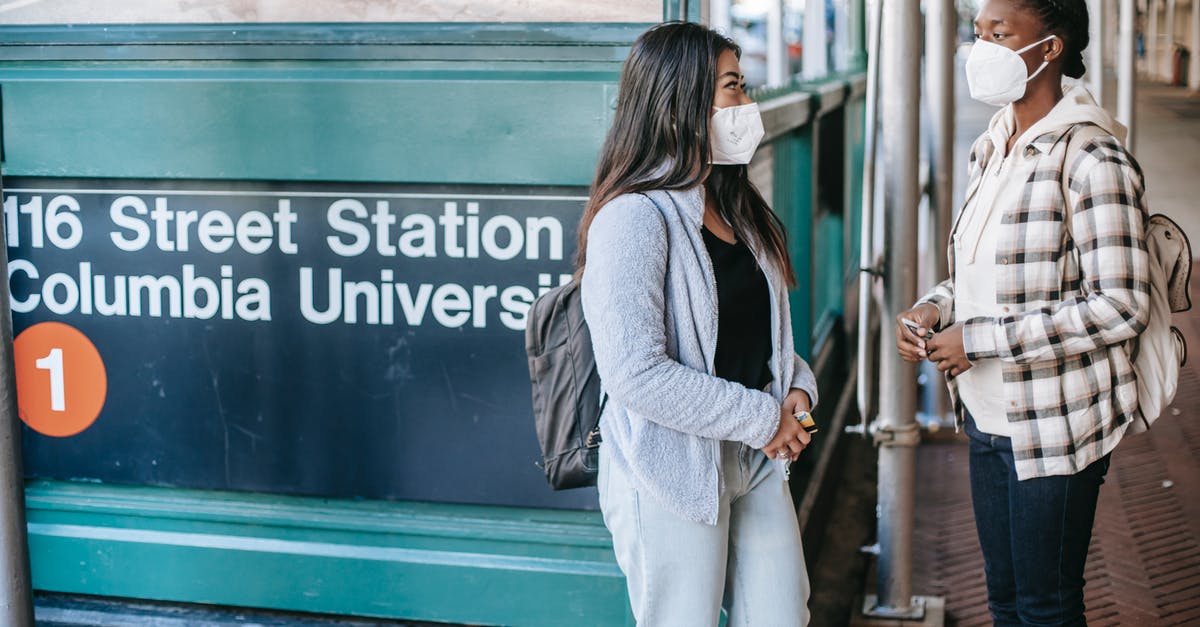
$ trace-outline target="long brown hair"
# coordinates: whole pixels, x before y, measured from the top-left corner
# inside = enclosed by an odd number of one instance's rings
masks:
[[[713,108],[718,58],[727,49],[740,56],[740,48],[732,40],[700,24],[671,21],[654,27],[638,37],[623,67],[614,119],[601,151],[593,185],[579,227],[576,263],[579,273],[586,264],[587,228],[604,205],[622,194],[659,190],[684,190],[703,183],[723,218],[727,220],[741,239],[751,238],[764,248],[786,278],[789,287],[795,287],[796,279],[788,254],[784,226],[750,182],[745,165],[710,165],[709,117]]]

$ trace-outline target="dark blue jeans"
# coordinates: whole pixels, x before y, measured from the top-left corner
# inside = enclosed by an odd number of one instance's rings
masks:
[[[990,612],[997,627],[1085,626],[1083,594],[1085,564],[1091,537],[1099,490],[1109,466],[1109,455],[1102,458],[1075,475],[1043,477],[1019,481],[1015,472],[1011,440],[981,432],[968,414],[966,432],[970,440],[970,481],[976,524],[984,558]]]

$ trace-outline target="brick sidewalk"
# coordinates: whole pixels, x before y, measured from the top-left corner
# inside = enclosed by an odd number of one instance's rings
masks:
[[[1181,375],[1180,390],[1173,405],[1148,434],[1129,437],[1118,446],[1100,496],[1095,531],[1087,565],[1085,597],[1089,626],[1120,626],[1200,625],[1200,358],[1200,305],[1189,312],[1175,315],[1175,322],[1185,334],[1193,356]],[[970,503],[966,441],[961,437],[925,444],[918,449],[917,527],[915,531],[914,590],[919,594],[945,596],[949,624],[990,626],[981,556]],[[1193,301],[1200,304],[1200,265],[1194,270]]]

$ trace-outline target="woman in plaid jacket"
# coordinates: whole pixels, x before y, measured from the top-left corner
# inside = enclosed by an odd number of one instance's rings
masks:
[[[1121,145],[1125,132],[1080,85],[1064,87],[1062,77],[1079,78],[1084,71],[1081,53],[1089,41],[1085,0],[987,0],[975,20],[976,42],[966,66],[972,97],[1002,107],[970,152],[968,196],[955,224],[948,252],[951,275],[896,320],[899,353],[908,361],[931,360],[946,374],[959,423],[970,437],[970,477],[977,528],[985,559],[990,611],[997,625],[1084,625],[1083,575],[1098,494],[1112,451],[1138,413],[1136,382],[1127,342],[1143,331],[1149,316],[1149,261],[1144,232],[1146,213],[1141,169]],[[1070,141],[1085,124],[1101,128],[1084,141]]]

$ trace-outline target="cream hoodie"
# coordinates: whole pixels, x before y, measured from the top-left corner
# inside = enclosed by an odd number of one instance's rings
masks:
[[[1101,108],[1081,84],[1064,85],[1064,96],[1048,115],[1036,123],[1017,139],[1012,151],[1006,152],[1008,142],[1015,130],[1016,122],[1011,105],[1004,107],[993,116],[987,132],[995,149],[987,163],[976,191],[964,207],[955,226],[951,245],[955,246],[955,318],[959,321],[981,316],[997,318],[1008,315],[1008,308],[997,304],[995,278],[997,225],[1019,204],[1025,183],[1033,172],[1040,156],[1028,144],[1042,135],[1081,123],[1096,124],[1123,142],[1127,131]],[[1003,372],[999,359],[981,359],[957,378],[960,397],[981,431],[998,436],[1011,437],[1003,391]]]

